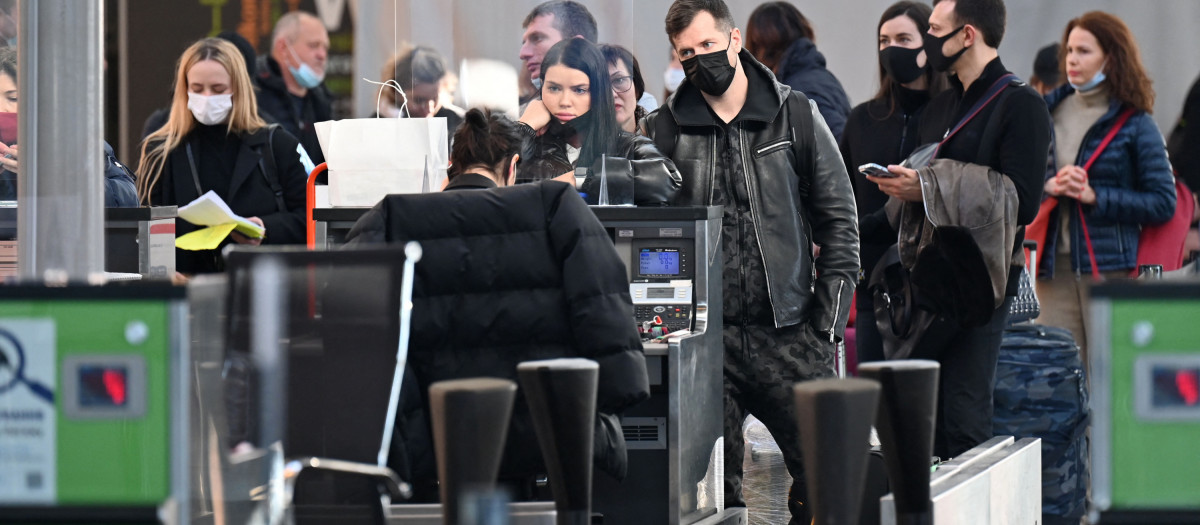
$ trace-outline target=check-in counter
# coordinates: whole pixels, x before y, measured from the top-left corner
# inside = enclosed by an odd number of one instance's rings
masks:
[[[164,207],[110,208],[105,209],[105,271],[112,272],[141,274],[144,278],[159,279],[169,279],[175,274],[175,219],[177,215],[177,208],[173,206]]]
[[[339,245],[344,244],[346,236],[357,220],[371,208],[315,208],[312,213],[315,224],[315,248],[319,250],[330,249]]]
[[[593,512],[604,514],[606,523],[652,523],[659,524],[730,523],[745,522],[745,509],[720,510],[723,466],[723,356],[721,336],[721,212],[719,207],[591,207],[607,231],[627,269],[637,325],[655,324],[668,332],[691,331],[659,342],[647,338],[644,345],[651,386],[651,398],[622,415],[623,432],[629,451],[629,471],[622,483],[598,472],[593,482]],[[346,235],[367,208],[319,208],[314,210],[316,249],[331,249],[343,243]]]
[[[11,240],[16,239],[17,231],[17,214],[16,201],[0,201],[0,240]]]
[[[594,479],[593,510],[605,515],[605,523],[653,523],[674,524],[745,523],[745,509],[721,509],[723,484],[723,349],[721,335],[721,252],[721,209],[717,207],[671,207],[663,208],[593,207],[627,268],[637,324],[661,320],[670,332],[688,328],[690,333],[668,338],[665,343],[644,342],[652,398],[622,414],[622,426],[629,453],[629,473],[621,484],[601,473]]]
[[[2,201],[0,205],[0,280],[16,278],[17,272],[18,247],[16,238],[17,234],[17,210],[15,201]]]

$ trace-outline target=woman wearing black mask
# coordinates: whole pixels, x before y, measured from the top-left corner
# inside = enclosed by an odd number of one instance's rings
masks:
[[[847,170],[855,187],[859,224],[861,261],[864,280],[869,278],[874,267],[886,249],[896,242],[896,233],[889,225],[883,209],[888,197],[858,171],[858,167],[869,162],[881,165],[897,164],[911,153],[918,144],[917,129],[922,111],[930,96],[947,87],[944,74],[934,72],[928,67],[922,47],[932,9],[926,4],[909,1],[901,1],[887,8],[881,17],[877,30],[879,57],[880,88],[874,98],[854,108],[850,113],[840,146]],[[865,291],[857,295],[856,345],[859,362],[883,360],[882,344],[874,322],[873,303],[869,293]]]
[[[587,168],[587,177],[580,190],[588,194],[589,201],[595,203],[599,194],[599,177],[602,157],[607,156],[605,168],[610,194],[620,193],[613,188],[622,185],[633,188],[633,202],[638,205],[664,205],[670,202],[681,185],[681,178],[672,161],[661,154],[649,139],[621,130],[617,122],[607,61],[597,46],[583,39],[572,38],[561,41],[548,51],[542,63],[541,98],[531,101],[520,119],[526,134],[531,137],[530,146],[522,156],[524,160],[518,183],[552,179],[575,184],[576,167]]]

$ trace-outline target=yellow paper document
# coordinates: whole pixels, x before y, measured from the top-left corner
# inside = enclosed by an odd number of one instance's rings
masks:
[[[200,197],[185,206],[178,209],[178,217],[198,226],[217,226],[235,222],[237,231],[250,238],[262,238],[264,234],[264,228],[232,212],[226,203],[214,192],[210,190]]]
[[[237,223],[231,222],[201,229],[184,235],[177,238],[175,243],[178,248],[186,250],[208,250],[217,248],[224,239],[237,227]]]

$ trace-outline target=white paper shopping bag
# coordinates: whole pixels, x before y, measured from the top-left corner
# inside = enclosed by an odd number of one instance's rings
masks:
[[[439,188],[446,177],[448,162],[448,145],[446,118],[370,118],[319,122],[315,126],[328,169],[330,205],[336,207],[371,207],[388,194],[428,192],[430,188]]]

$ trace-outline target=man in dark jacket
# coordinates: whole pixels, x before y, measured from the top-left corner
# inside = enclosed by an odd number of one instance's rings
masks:
[[[1026,225],[1035,218],[1039,206],[1050,143],[1050,118],[1042,97],[1023,82],[1003,78],[1008,72],[996,52],[1004,33],[1006,15],[1003,0],[937,0],[930,21],[930,28],[924,42],[929,65],[938,71],[950,71],[950,88],[928,102],[918,131],[922,144],[943,141],[936,157],[985,166],[1007,176],[1015,187],[1018,199],[1017,224]],[[937,359],[941,366],[934,454],[943,458],[955,457],[992,437],[992,391],[1001,337],[1020,274],[1019,266],[1009,269],[1006,298],[982,326],[963,326],[952,312],[933,312],[940,316],[924,331],[913,357]],[[922,188],[915,171],[893,165],[888,169],[900,176],[893,178],[867,177],[885,193],[901,201],[922,202]],[[1008,254],[1016,255],[1024,242],[1024,228],[1020,229]],[[977,103],[984,102],[993,86],[1005,88],[976,112]],[[975,115],[947,139],[948,133],[971,115]]]
[[[626,270],[605,230],[570,185],[553,181],[499,188],[491,178],[470,172],[453,176],[443,193],[389,196],[360,219],[348,236],[348,246],[374,242],[420,241],[424,255],[416,268],[409,364],[422,394],[432,382],[454,378],[487,376],[516,379],[516,365],[522,361],[560,357],[583,357],[599,362],[600,372],[594,452],[597,469],[621,479],[626,473],[626,450],[617,414],[649,397],[648,379],[640,338],[635,328]],[[528,482],[545,471],[528,411],[519,397],[513,416],[500,473],[504,480]],[[423,426],[423,421],[401,420],[396,431],[411,438],[411,428]],[[414,470],[418,490],[429,486],[429,480]]]
[[[270,115],[271,119],[297,138],[314,164],[321,164],[325,160],[313,125],[317,122],[332,120],[330,93],[323,84],[329,41],[328,33],[320,20],[311,14],[300,11],[294,11],[283,15],[275,25],[270,53],[259,58],[257,68],[259,90],[258,101],[260,112]]]
[[[796,381],[834,376],[835,347],[844,330],[859,267],[855,204],[852,189],[834,139],[815,106],[801,94],[775,81],[771,73],[742,48],[742,38],[723,0],[676,0],[667,13],[666,29],[687,78],[660,109],[648,116],[644,125],[662,152],[673,160],[684,178],[677,204],[723,206],[723,309],[725,365],[725,506],[745,506],[740,485],[744,444],[741,429],[746,412],[754,415],[766,425],[779,444],[793,481],[789,502],[793,525],[810,522],[791,388]],[[820,246],[820,257],[814,259],[813,242]]]

